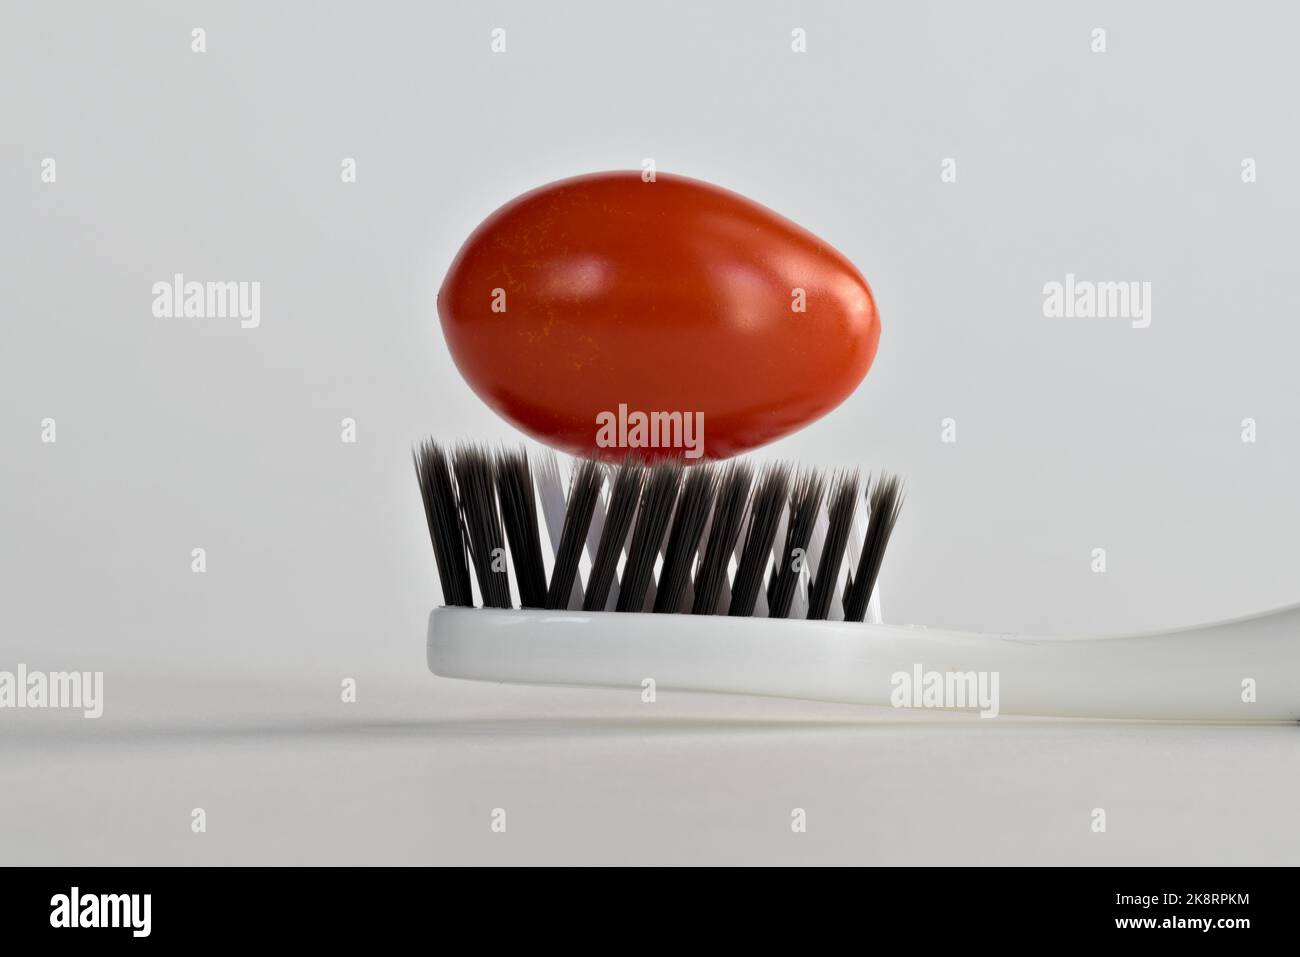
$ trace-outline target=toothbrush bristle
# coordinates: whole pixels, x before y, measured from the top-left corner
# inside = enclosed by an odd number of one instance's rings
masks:
[[[653,609],[654,613],[671,613],[679,610],[690,581],[690,572],[717,489],[712,465],[704,464],[691,469],[684,482],[665,549],[663,565],[658,582]]]
[[[604,479],[602,468],[595,460],[581,459],[574,471],[567,499],[563,528],[547,595],[546,608],[556,610],[566,609],[577,577],[579,562]]]
[[[732,462],[727,465],[718,481],[717,503],[714,510],[706,547],[697,571],[692,608],[692,614],[716,614],[730,562],[741,532],[752,481],[752,470],[745,462]]]
[[[501,523],[496,501],[493,462],[489,452],[468,446],[456,449],[452,459],[462,520],[465,526],[471,560],[484,606],[496,608],[512,608],[508,574],[504,564],[505,547]]]
[[[610,591],[642,490],[645,468],[638,460],[628,460],[618,470],[612,485],[604,525],[584,597],[583,609],[587,611],[604,611],[607,604]]]
[[[867,607],[878,577],[884,553],[901,509],[903,499],[901,481],[897,476],[885,474],[870,485],[865,495],[869,506],[868,529],[857,568],[846,589],[843,605],[845,620],[860,622],[864,620]]]
[[[788,618],[802,570],[806,567],[808,550],[824,494],[824,478],[814,470],[807,469],[800,472],[789,500],[789,518],[784,546],[778,555],[769,580],[768,592],[769,618]]]
[[[854,472],[839,477],[827,508],[828,527],[810,592],[808,614],[808,619],[826,619],[829,615],[836,585],[848,541],[855,510],[859,484],[858,474]]]
[[[767,465],[759,477],[751,505],[745,538],[734,582],[728,615],[746,617],[753,614],[789,490],[791,470],[787,464]]]
[[[473,606],[473,599],[466,546],[447,454],[440,445],[430,440],[421,443],[413,451],[414,463],[435,558],[440,584],[446,605]]]
[[[512,451],[500,450],[496,459],[496,486],[507,538],[515,570],[521,606],[527,608],[542,608],[545,604],[547,593],[546,575],[542,552],[533,480],[526,451],[521,448]]]
[[[677,460],[665,460],[652,465],[643,490],[615,610],[622,612],[638,612],[643,610],[645,599],[678,493],[683,467]]]
[[[566,494],[554,455],[532,460],[524,449],[494,451],[466,444],[449,451],[431,439],[413,447],[413,458],[444,601],[449,606],[473,607],[475,586],[484,608],[514,608],[508,566],[513,566],[520,607],[602,612],[611,605],[619,612],[689,613],[705,615],[829,618],[838,599],[845,621],[864,621],[903,501],[902,480],[888,472],[863,484],[854,470],[829,477],[817,470],[770,462],[757,472],[747,462],[685,466],[679,459],[647,464],[632,456],[614,467],[580,458],[572,465]],[[539,497],[554,561],[548,578],[538,505]],[[584,589],[578,568],[585,548],[595,552]],[[865,498],[865,518],[855,521],[860,490]],[[840,578],[850,548],[857,562]],[[800,581],[808,581],[806,611]],[[864,537],[859,552],[853,530]],[[594,514],[604,501],[600,521]]]

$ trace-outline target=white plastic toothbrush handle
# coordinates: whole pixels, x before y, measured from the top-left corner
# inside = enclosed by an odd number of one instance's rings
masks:
[[[1300,605],[1265,614],[1175,631],[1109,638],[1053,638],[967,633],[917,627],[844,622],[597,612],[437,608],[429,616],[427,658],[431,671],[442,676],[512,683],[593,686],[641,690],[643,679],[654,678],[657,688],[807,699],[889,706],[899,700],[902,688],[918,676],[984,674],[986,691],[996,674],[997,713],[1069,717],[1220,721],[1300,721]]]

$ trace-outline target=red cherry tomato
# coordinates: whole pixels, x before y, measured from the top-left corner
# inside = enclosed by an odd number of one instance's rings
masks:
[[[881,326],[868,282],[842,254],[794,223],[742,196],[700,181],[661,173],[648,183],[636,172],[606,172],[568,179],[530,191],[498,209],[474,231],[456,256],[438,295],[438,312],[454,360],[469,385],[488,405],[527,434],[554,447],[577,454],[620,460],[632,451],[647,457],[724,458],[770,442],[819,418],[846,398],[866,375],[877,349]],[[688,447],[684,427],[702,426],[702,440]],[[656,440],[677,437],[677,447]]]

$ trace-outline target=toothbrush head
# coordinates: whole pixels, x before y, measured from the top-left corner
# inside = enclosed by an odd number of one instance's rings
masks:
[[[495,451],[462,443],[449,452],[431,439],[414,449],[415,465],[445,604],[473,607],[469,568],[483,607],[533,609],[668,613],[753,617],[864,620],[902,503],[902,482],[886,472],[863,487],[856,471],[828,477],[818,470],[772,462],[756,471],[745,462],[705,463],[687,469],[675,459],[648,464],[632,456],[616,466],[576,458],[565,493],[556,460],[546,457],[535,470],[524,449]],[[551,544],[549,570],[539,520],[538,500]],[[584,550],[590,558],[583,576]]]

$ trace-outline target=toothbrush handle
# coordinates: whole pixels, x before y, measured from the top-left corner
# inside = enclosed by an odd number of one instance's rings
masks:
[[[1250,721],[1300,721],[1300,610],[1300,605],[1251,618],[1177,631],[1111,638],[1053,638],[965,633],[896,625],[705,616],[435,608],[429,619],[428,664],[439,675],[503,682],[617,687],[640,690],[644,678],[654,678],[658,689],[761,695],[889,706],[899,701],[902,687],[932,673],[960,675],[984,673],[990,684],[996,673],[998,714],[1169,720]],[[912,701],[925,702],[919,686]]]

